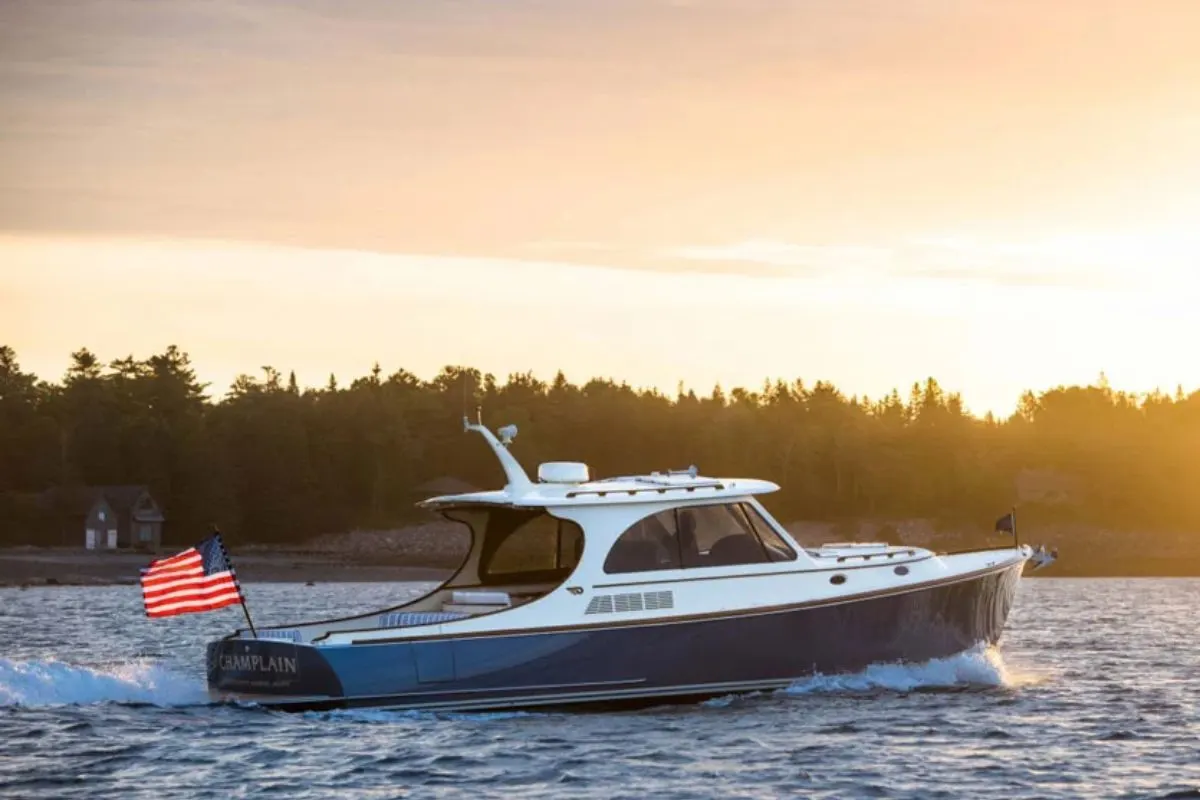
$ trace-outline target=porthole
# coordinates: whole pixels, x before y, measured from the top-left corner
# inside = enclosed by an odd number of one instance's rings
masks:
[[[834,574],[830,579],[830,583],[836,585],[840,585],[846,582],[846,576],[841,574]]]
[[[909,574],[909,569],[905,566],[901,565],[895,567],[894,570],[895,574],[903,576]]]

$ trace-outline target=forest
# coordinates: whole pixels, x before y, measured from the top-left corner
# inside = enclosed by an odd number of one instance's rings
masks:
[[[146,483],[165,510],[167,543],[190,542],[217,523],[232,541],[269,543],[298,542],[323,533],[390,528],[414,519],[422,483],[449,476],[482,488],[499,488],[503,476],[480,438],[462,432],[462,416],[479,408],[488,426],[515,423],[521,429],[512,450],[531,473],[542,460],[584,460],[599,477],[697,465],[703,474],[766,478],[784,487],[763,501],[780,520],[925,519],[983,529],[1015,505],[1025,521],[1087,524],[1125,530],[1190,531],[1200,529],[1200,393],[1134,395],[1114,390],[1105,382],[1024,393],[1011,417],[976,416],[932,378],[879,398],[848,396],[826,381],[771,380],[756,388],[715,388],[704,397],[682,389],[673,396],[602,378],[574,386],[560,374],[546,381],[527,373],[498,378],[468,367],[448,366],[428,381],[400,368],[388,374],[380,367],[344,385],[331,376],[321,389],[300,389],[295,375],[270,367],[237,378],[224,393],[200,383],[187,353],[174,346],[142,360],[131,356],[105,361],[86,348],[72,354],[69,369],[56,383],[23,371],[12,347],[0,346],[0,544],[57,544],[39,523],[38,496],[52,487]],[[1050,476],[1058,491],[1030,493],[1021,477]]]

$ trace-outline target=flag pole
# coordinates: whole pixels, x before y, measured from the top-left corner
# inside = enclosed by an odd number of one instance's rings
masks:
[[[245,596],[243,592],[231,559],[222,539],[219,529],[214,525],[213,528],[213,535],[216,539],[224,558],[230,569],[239,598],[239,601],[242,608],[248,624],[254,638],[258,639],[257,632],[252,620],[245,601]]]

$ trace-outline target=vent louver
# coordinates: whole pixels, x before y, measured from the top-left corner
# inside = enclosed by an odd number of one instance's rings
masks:
[[[669,591],[648,592],[644,596],[646,610],[650,610],[669,609],[673,608],[673,594]]]
[[[586,615],[605,613],[620,613],[647,610],[673,609],[673,593],[669,590],[644,593],[626,593],[614,595],[596,595],[590,601],[585,611]]]

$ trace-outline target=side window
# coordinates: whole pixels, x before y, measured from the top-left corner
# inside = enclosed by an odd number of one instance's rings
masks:
[[[751,530],[738,505],[715,505],[711,506],[696,506],[678,509],[679,532],[684,568],[739,565],[769,562],[763,546]]]
[[[604,570],[607,574],[676,569],[685,569],[792,561],[797,555],[753,507],[743,504],[723,505],[692,506],[661,512],[637,521],[619,537],[605,561]]]
[[[493,581],[501,583],[515,583],[556,579],[576,566],[582,552],[583,532],[576,523],[554,517],[543,511],[511,510],[494,510],[488,517],[480,567],[480,576],[485,586]]]
[[[546,514],[538,514],[518,526],[501,541],[488,561],[486,571],[492,575],[533,572],[554,571],[557,566],[558,540],[558,520]]]
[[[607,574],[676,569],[681,567],[674,511],[668,510],[642,519],[635,523],[620,536],[606,558],[603,569]]]
[[[752,528],[765,548],[768,559],[773,562],[792,561],[796,560],[797,555],[794,551],[779,535],[753,506],[743,503],[740,507],[746,516]]]

